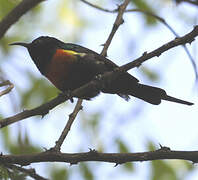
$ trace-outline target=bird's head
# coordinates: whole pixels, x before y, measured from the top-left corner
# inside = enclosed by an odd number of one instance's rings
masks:
[[[64,43],[57,39],[52,37],[45,36],[41,36],[34,40],[30,43],[18,42],[10,44],[11,45],[19,45],[27,48],[30,55],[36,65],[42,74],[45,73],[45,69],[52,58],[56,50],[57,49],[62,47]]]

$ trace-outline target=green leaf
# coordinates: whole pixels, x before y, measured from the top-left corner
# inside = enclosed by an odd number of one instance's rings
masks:
[[[91,117],[90,122],[91,127],[96,130],[98,128],[98,124],[101,117],[101,114],[97,113],[96,113],[91,116],[89,117]]]
[[[157,180],[155,179],[160,180],[178,180],[177,177],[177,176],[176,172],[173,167],[169,165],[166,161],[162,160],[155,160],[151,162],[151,178],[149,179],[153,180]],[[148,147],[149,151],[153,151],[156,150],[156,149],[154,145],[150,140],[148,143]]]
[[[130,152],[129,149],[125,143],[124,145],[124,142],[119,139],[116,139],[116,144],[117,142],[118,148],[120,153],[129,153]],[[129,171],[133,171],[134,169],[133,164],[130,162],[126,162],[128,163],[124,163],[123,166],[125,170]]]
[[[83,163],[81,163],[79,167],[80,167],[81,172],[83,175],[84,179],[89,180],[93,180],[94,178],[94,177],[91,170],[88,166],[87,164]]]
[[[96,135],[98,131],[98,126],[101,118],[101,114],[98,112],[91,114],[88,116],[82,112],[81,115],[82,118],[84,122],[85,122],[87,123],[83,123],[83,129],[85,129],[85,128],[89,130],[93,130]]]
[[[187,161],[183,161],[183,163],[185,167],[187,170],[188,171],[192,171],[195,167],[192,163]]]
[[[17,141],[13,141],[15,140],[11,139],[10,134],[9,127],[6,127],[1,130],[2,135],[3,139],[2,137],[4,143],[4,147],[6,147],[6,150],[13,154],[30,153],[42,152],[41,151],[42,149],[37,147],[33,145],[29,142],[28,134],[26,133],[24,138],[23,139],[19,130],[19,132],[17,137]]]
[[[140,69],[143,74],[146,75],[147,78],[152,81],[158,81],[159,80],[159,76],[158,73],[150,69],[145,66],[142,66]]]
[[[3,53],[6,55],[10,52],[11,48],[9,47],[12,47],[8,45],[12,42],[16,42],[19,38],[20,39],[18,34],[10,36],[5,36],[0,39],[0,45]],[[8,59],[10,58],[4,58],[2,58],[7,60]]]
[[[0,20],[2,20],[2,18],[8,14],[17,4],[18,1],[5,0],[1,0],[0,3]]]
[[[11,169],[3,166],[2,164],[0,167],[0,180],[11,180],[9,179],[14,180],[25,180],[27,176],[26,174],[19,171],[15,169]]]
[[[149,12],[153,14],[155,14],[155,12],[151,5],[149,4],[144,0],[131,0],[131,3],[134,4],[137,8],[147,12]],[[149,16],[145,14],[143,14],[146,20],[147,25],[156,25],[157,23],[157,22],[156,18],[155,18],[151,16]]]
[[[1,131],[2,134],[3,139],[2,137],[4,144],[5,148],[6,147],[10,146],[11,142],[10,141],[9,129],[8,125],[7,127],[3,127],[5,128],[1,129],[0,133]]]
[[[126,162],[128,163],[124,163],[124,170],[132,172],[130,171],[134,171],[134,167],[132,163],[130,162]]]
[[[48,81],[41,77],[41,79],[36,78],[31,72],[27,72],[27,75],[29,78],[32,86],[25,92],[19,90],[22,97],[22,107],[29,108],[35,107],[41,104],[42,104],[56,96],[58,94],[58,90]]]
[[[116,139],[116,144],[117,142],[118,148],[120,153],[128,153],[129,151],[128,147],[124,144],[124,142],[119,139]]]
[[[28,137],[28,134],[26,133],[24,138],[22,137],[20,131],[17,138],[17,142],[12,144],[10,147],[10,152],[13,154],[22,154],[37,153],[42,151],[42,149],[31,144]]]
[[[149,151],[155,151],[156,149],[156,148],[152,142],[150,141],[148,141],[148,145],[147,146]]]
[[[54,180],[67,180],[68,178],[68,173],[66,168],[58,168],[54,167],[56,168],[53,167],[50,171],[51,179]]]
[[[158,161],[152,161],[151,174],[151,179],[154,180],[168,180],[166,179],[171,180],[177,180],[177,178],[176,171],[169,165],[164,161],[160,160],[156,160]]]
[[[7,168],[6,168],[2,166],[0,166],[0,180],[7,180],[9,177]]]

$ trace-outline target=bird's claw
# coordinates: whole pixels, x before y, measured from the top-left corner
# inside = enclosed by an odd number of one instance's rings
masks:
[[[68,97],[69,98],[71,103],[75,102],[74,101],[72,95],[72,91],[70,90],[66,90],[68,91],[64,91],[59,94],[61,96]]]

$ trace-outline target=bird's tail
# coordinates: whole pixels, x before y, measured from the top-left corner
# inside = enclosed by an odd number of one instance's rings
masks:
[[[143,100],[147,102],[152,104],[157,105],[161,103],[161,100],[171,101],[172,102],[188,105],[193,105],[193,103],[172,97],[166,94],[166,93],[163,89],[146,85],[140,84],[139,84],[131,91],[130,95],[134,96]]]

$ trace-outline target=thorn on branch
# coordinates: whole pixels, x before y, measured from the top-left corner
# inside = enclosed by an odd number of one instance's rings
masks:
[[[163,53],[160,52],[156,52],[156,56],[158,57]]]
[[[120,22],[120,24],[123,24],[124,23],[124,19],[122,18]]]
[[[191,44],[191,43],[196,39],[192,38],[189,42],[190,46]]]
[[[87,153],[94,155],[92,154],[97,154],[98,153],[97,150],[89,148],[89,152]]]
[[[160,144],[158,145],[160,145],[160,149],[156,150],[158,151],[167,152],[172,150],[168,147],[164,146],[163,146]]]
[[[197,164],[198,162],[198,161],[194,160],[191,160],[193,165]]]
[[[59,153],[60,152],[60,148],[59,148],[55,146],[56,147],[49,148],[51,149],[45,149],[47,150],[43,153],[49,153],[47,152],[52,153],[50,152],[54,153],[52,152]],[[58,141],[54,142],[57,143],[57,142]]]
[[[120,10],[122,6],[122,4],[120,5],[121,4],[116,4],[117,6],[117,11],[121,11]]]
[[[138,69],[142,64],[141,62],[137,61],[135,64],[135,65]]]
[[[78,162],[73,161],[75,162],[70,162],[70,166],[75,165],[79,164],[78,163]]]
[[[28,110],[24,108],[23,110],[22,108],[22,112],[28,111]]]
[[[179,40],[180,38],[179,37],[175,37],[175,41]]]
[[[115,29],[119,29],[117,28],[124,23],[124,19],[122,17],[120,20],[115,22],[113,26],[114,26]]]
[[[146,50],[142,55],[142,56],[146,56],[148,54]]]
[[[49,110],[46,110],[42,112],[41,116],[42,120],[45,116],[45,115],[49,113]]]
[[[70,98],[70,102],[73,103],[74,101],[74,99],[72,98]]]
[[[45,147],[43,147],[43,150],[45,151],[49,150]]]
[[[116,167],[120,164],[118,163],[117,163],[113,166]]]
[[[83,110],[83,106],[81,105],[79,108],[80,111]]]
[[[69,113],[69,118],[73,119],[75,116],[74,112],[73,114],[72,112],[70,115]],[[69,130],[70,130],[70,129],[69,128]]]

